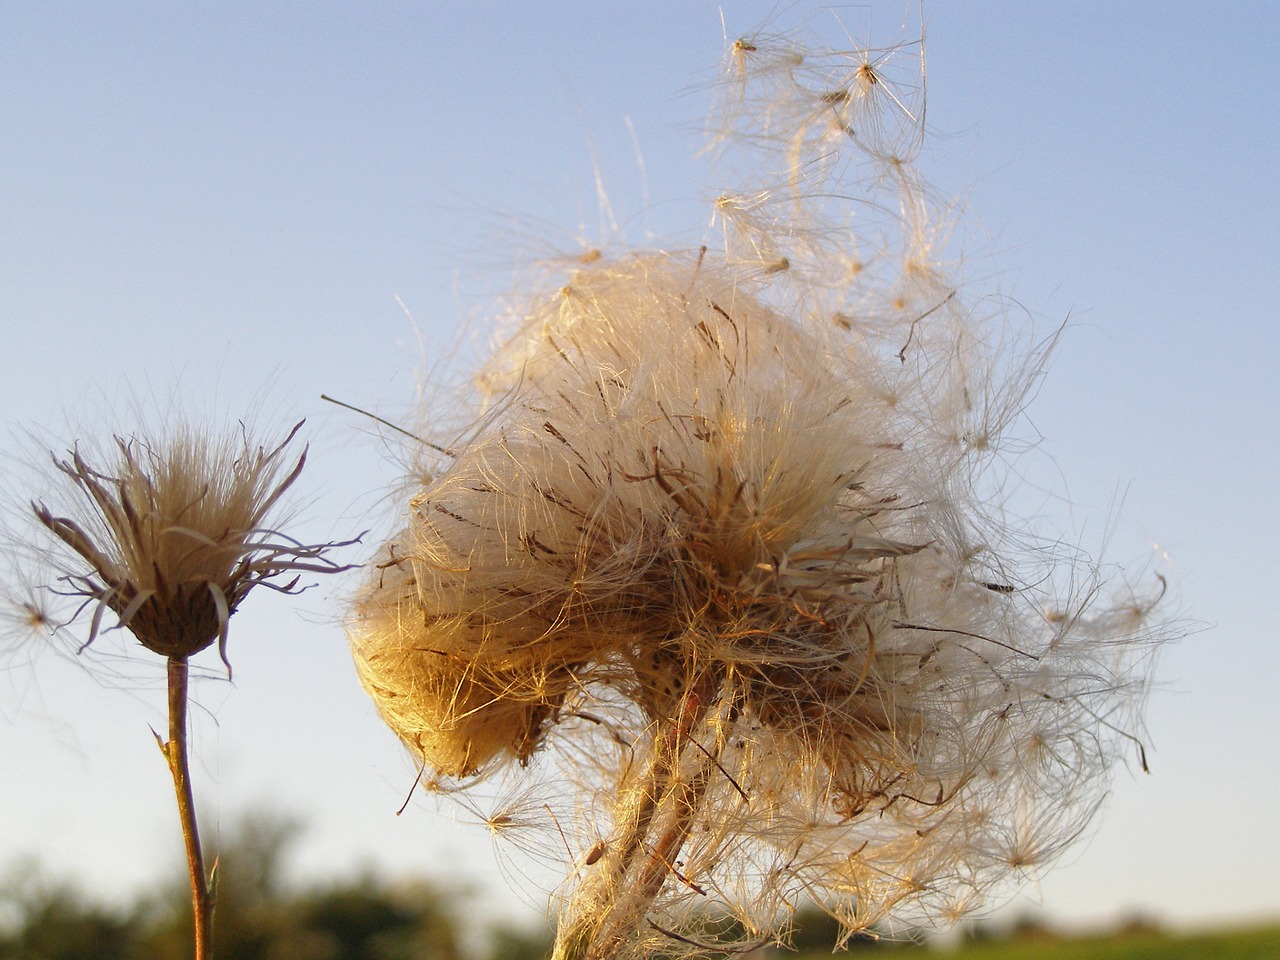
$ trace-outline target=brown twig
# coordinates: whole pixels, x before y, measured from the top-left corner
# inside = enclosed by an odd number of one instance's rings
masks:
[[[168,703],[169,723],[168,740],[160,744],[173,780],[179,816],[185,844],[191,886],[194,922],[194,960],[209,960],[212,956],[212,929],[214,898],[205,869],[190,781],[187,742],[187,720],[189,663],[186,657],[171,657],[168,661]]]

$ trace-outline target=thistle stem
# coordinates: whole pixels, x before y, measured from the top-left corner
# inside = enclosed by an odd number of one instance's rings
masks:
[[[191,886],[194,922],[194,960],[210,960],[212,953],[212,925],[214,902],[205,870],[189,774],[187,722],[189,665],[186,657],[169,657],[168,662],[168,713],[169,721],[168,740],[161,745],[173,780],[179,816],[184,839]]]
[[[571,922],[558,933],[552,960],[608,960],[662,889],[689,834],[713,764],[712,755],[700,751],[696,770],[681,775],[682,760],[695,732],[710,712],[712,688],[691,691],[682,703],[677,716],[664,723],[654,736],[651,763],[643,779],[629,788],[635,800],[614,843],[589,882],[593,886]],[[645,840],[655,828],[660,832],[651,844]]]

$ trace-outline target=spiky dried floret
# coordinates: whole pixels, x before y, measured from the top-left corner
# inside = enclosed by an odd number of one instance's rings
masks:
[[[333,544],[304,545],[271,528],[273,510],[301,472],[307,454],[289,457],[286,449],[301,428],[301,422],[274,448],[255,446],[243,431],[214,438],[185,423],[160,436],[115,437],[115,452],[96,464],[77,447],[53,462],[75,496],[65,516],[39,501],[32,504],[35,516],[67,549],[57,560],[61,572],[55,592],[78,599],[93,613],[86,646],[96,638],[107,610],[147,648],[167,658],[188,658],[217,641],[224,660],[228,621],[248,592],[260,583],[285,592],[295,589],[302,572],[331,572],[341,569],[323,556]]]
[[[1040,869],[1089,823],[1119,743],[1132,738],[1150,645],[1161,637],[1138,602],[1122,618],[1097,603],[1092,570],[1057,597],[1050,568],[1061,559],[1074,579],[1082,560],[1024,546],[992,501],[1011,424],[1039,375],[1043,352],[1011,351],[994,324],[968,310],[937,259],[941,235],[913,159],[919,120],[868,55],[800,55],[794,44],[734,44],[731,144],[763,149],[762,177],[789,183],[780,197],[759,189],[725,192],[715,206],[726,231],[724,251],[657,252],[585,259],[556,293],[533,301],[478,378],[489,406],[412,499],[407,522],[358,602],[351,635],[361,677],[385,717],[445,789],[471,789],[484,778],[521,776],[581,792],[578,825],[555,814],[547,822],[577,859],[556,955],[597,958],[699,948],[698,929],[766,937],[802,899],[818,899],[853,933],[895,916],[953,920],[979,905],[1000,879]],[[831,230],[830,178],[850,170],[830,154],[834,142],[853,148],[872,171],[869,194],[892,190],[901,202],[882,234]],[[859,245],[882,250],[873,270],[856,269]],[[890,116],[870,122],[877,99]]]

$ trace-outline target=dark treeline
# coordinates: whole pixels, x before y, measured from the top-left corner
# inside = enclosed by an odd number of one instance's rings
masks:
[[[215,957],[224,960],[526,960],[546,956],[551,935],[514,929],[464,930],[468,909],[459,899],[426,880],[390,883],[370,873],[304,886],[289,883],[286,874],[287,857],[301,830],[297,821],[276,814],[256,813],[246,816],[220,845],[216,872]],[[186,877],[178,874],[124,906],[114,905],[69,881],[49,877],[35,862],[11,863],[0,877],[0,960],[189,960],[192,954],[191,909]]]

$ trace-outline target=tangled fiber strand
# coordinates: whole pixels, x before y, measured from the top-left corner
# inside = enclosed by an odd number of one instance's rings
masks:
[[[998,327],[965,308],[938,260],[927,192],[911,167],[920,118],[864,54],[802,52],[792,43],[737,42],[730,53],[731,118],[763,178],[790,184],[779,192],[728,191],[716,202],[725,248],[626,254],[582,263],[556,293],[536,298],[477,379],[488,407],[412,498],[403,531],[384,547],[376,574],[358,598],[350,632],[359,674],[386,721],[419,758],[437,790],[467,790],[488,777],[528,778],[579,793],[581,817],[547,822],[575,861],[555,953],[561,958],[627,957],[771,939],[802,901],[818,900],[853,934],[890,918],[949,922],[980,906],[1003,879],[1040,870],[1089,824],[1118,751],[1134,740],[1151,647],[1162,635],[1143,601],[1105,610],[1096,574],[1077,557],[1027,549],[985,496],[1012,423],[1039,375],[1043,354],[997,355]],[[851,226],[833,231],[832,184],[866,166],[868,196],[891,186],[902,202],[855,209]],[[878,270],[852,269],[858,245],[881,250]],[[868,208],[892,214],[879,236],[867,231]]]

